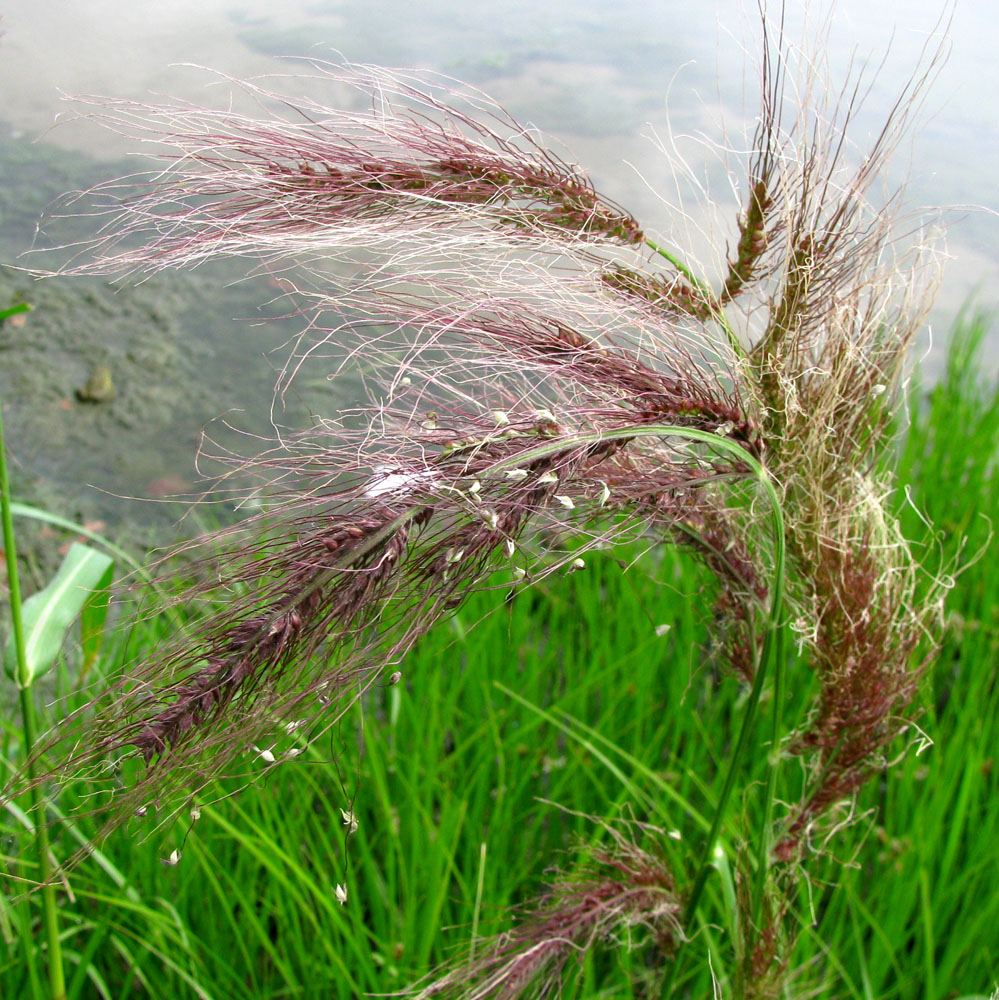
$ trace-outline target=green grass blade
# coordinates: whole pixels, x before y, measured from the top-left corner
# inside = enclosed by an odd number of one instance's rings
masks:
[[[8,642],[3,663],[9,676],[16,679],[19,687],[26,688],[51,668],[58,655],[70,626],[85,608],[93,593],[101,588],[108,579],[113,563],[109,556],[74,542],[55,575],[47,586],[27,599],[22,605],[22,619],[25,635],[24,664],[18,665],[15,643]]]

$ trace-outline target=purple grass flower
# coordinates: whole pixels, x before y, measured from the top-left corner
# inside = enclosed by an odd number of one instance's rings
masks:
[[[847,138],[863,89],[855,78],[837,96],[765,18],[762,105],[742,174],[732,176],[744,207],[707,268],[687,256],[685,219],[672,220],[671,235],[650,237],[631,215],[597,193],[583,175],[481,93],[440,80],[368,68],[315,64],[297,80],[303,91],[363,92],[369,110],[336,110],[317,99],[277,97],[260,83],[230,82],[255,112],[91,99],[94,116],[145,145],[164,160],[155,172],[88,192],[92,209],[110,220],[69,271],[142,274],[228,255],[254,256],[282,285],[305,328],[288,353],[279,392],[306,370],[364,362],[371,401],[240,459],[220,448],[232,495],[253,499],[260,511],[229,530],[187,545],[191,630],[137,662],[119,682],[61,725],[41,754],[72,741],[58,774],[90,779],[107,830],[154,805],[168,819],[222,776],[252,780],[336,723],[372,683],[398,680],[398,665],[416,640],[479,587],[516,587],[573,564],[587,548],[639,537],[688,547],[716,576],[716,657],[747,685],[764,678],[765,621],[777,594],[799,642],[794,670],[812,669],[818,693],[807,717],[770,755],[802,758],[805,790],[763,829],[762,884],[743,850],[739,905],[747,942],[735,946],[746,995],[768,995],[789,961],[788,888],[848,800],[894,748],[925,663],[913,659],[936,629],[940,591],[920,585],[920,570],[890,511],[890,478],[876,471],[890,436],[906,355],[928,306],[936,275],[929,240],[912,219],[900,226],[898,194],[868,198],[937,65],[932,51],[865,154],[854,154]],[[507,997],[555,992],[569,961],[599,942],[620,943],[639,929],[664,962],[685,940],[693,891],[661,861],[652,828],[606,828],[612,845],[587,853],[574,875],[560,876],[516,929],[423,991],[423,996]],[[784,534],[775,536],[754,468],[779,497]],[[757,882],[767,890],[762,904],[744,887]]]
[[[562,875],[544,890],[512,930],[480,944],[477,950],[445,972],[441,977],[409,994],[424,1000],[434,997],[478,1000],[557,995],[568,963],[582,964],[591,949],[609,942],[626,950],[650,945],[664,954],[672,954],[682,940],[682,906],[673,875],[654,845],[662,843],[665,831],[632,823],[618,826],[601,823],[611,842],[600,846],[576,846],[579,859],[571,873]]]

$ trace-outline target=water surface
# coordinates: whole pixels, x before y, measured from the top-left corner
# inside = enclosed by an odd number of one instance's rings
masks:
[[[35,218],[58,194],[134,168],[130,143],[82,120],[49,128],[66,107],[59,94],[96,94],[150,100],[167,96],[214,104],[211,77],[191,63],[238,77],[291,72],[287,57],[302,56],[434,69],[476,84],[501,101],[513,114],[552,135],[589,171],[598,189],[635,212],[649,231],[669,237],[674,210],[659,195],[672,190],[670,165],[653,136],[703,136],[715,143],[737,135],[755,112],[757,21],[754,6],[728,0],[709,3],[516,0],[500,4],[445,0],[416,4],[399,0],[178,0],[166,5],[145,0],[7,1],[0,52],[0,261],[10,263],[32,241]],[[115,516],[132,509],[116,498],[192,490],[198,480],[192,457],[201,428],[219,413],[243,408],[248,427],[263,431],[276,360],[267,352],[292,331],[264,325],[273,291],[263,282],[235,282],[242,271],[231,265],[115,290],[100,282],[37,290],[16,272],[0,271],[0,295],[30,294],[39,306],[22,329],[0,331],[0,371],[18,475],[38,496],[71,496],[81,516]],[[933,370],[946,327],[971,295],[986,309],[999,307],[999,192],[995,181],[999,140],[999,73],[989,44],[998,26],[989,5],[966,3],[953,16],[951,56],[929,96],[922,131],[899,156],[893,179],[909,178],[909,197],[915,204],[968,206],[949,212],[948,264],[934,313],[935,346],[926,363]],[[920,0],[895,13],[861,0],[837,3],[821,55],[838,80],[853,60],[871,54],[875,65],[891,45],[853,136],[860,145],[876,130],[939,22],[939,4]],[[719,154],[698,142],[680,140],[693,168],[722,202],[729,195]],[[108,362],[115,373],[117,396],[109,405],[81,405],[74,394],[96,364]],[[335,388],[314,385],[290,405],[300,416],[350,397],[358,387],[346,381]],[[60,240],[85,235],[85,223],[63,223]],[[789,4],[795,33],[804,16]],[[993,337],[991,358],[999,358],[999,337]]]

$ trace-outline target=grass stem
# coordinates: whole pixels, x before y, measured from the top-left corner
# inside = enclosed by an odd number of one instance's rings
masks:
[[[704,298],[704,304],[708,313],[723,328],[730,346],[738,358],[743,359],[747,357],[746,351],[736,335],[717,297],[708,284],[697,278],[678,256],[650,239],[646,238],[645,242],[648,247],[664,258],[686,278],[690,283]]]
[[[491,472],[499,472],[515,464],[524,464],[572,446],[624,438],[653,437],[678,437],[710,445],[735,457],[746,464],[767,495],[771,510],[771,522],[774,545],[774,571],[770,594],[770,606],[754,679],[735,750],[731,756],[723,787],[701,855],[684,912],[684,926],[689,927],[696,913],[709,873],[712,855],[738,775],[749,746],[760,700],[772,659],[782,660],[782,651],[779,639],[785,580],[786,546],[784,519],[779,495],[765,468],[737,442],[704,431],[667,425],[641,425],[600,433],[582,434],[520,453],[515,460],[504,460],[491,467]],[[782,663],[774,667],[777,675],[775,695],[774,745],[770,753],[765,812],[767,826],[763,839],[767,843],[775,793],[779,750],[780,720],[783,698],[783,682]],[[665,983],[663,996],[668,997],[672,992],[680,962],[674,962]]]
[[[6,557],[13,643],[16,651],[17,673],[22,723],[23,752],[27,767],[27,777],[32,790],[36,850],[38,859],[43,901],[45,934],[48,947],[48,972],[52,1000],[65,1000],[66,992],[59,929],[58,908],[53,884],[46,813],[43,790],[38,782],[33,757],[37,729],[35,708],[25,650],[25,638],[21,611],[22,605],[6,458],[2,416],[2,400],[0,400],[0,507],[4,548]],[[32,955],[37,953],[31,948],[27,948]]]

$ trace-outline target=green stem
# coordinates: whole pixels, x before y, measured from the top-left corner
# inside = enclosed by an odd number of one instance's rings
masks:
[[[633,427],[577,435],[535,447],[491,466],[489,472],[497,473],[585,444],[642,437],[677,437],[702,443],[729,454],[746,464],[767,495],[771,510],[771,524],[774,543],[774,567],[768,615],[754,679],[736,746],[731,758],[709,832],[703,847],[684,914],[684,926],[689,927],[692,923],[709,875],[712,855],[742,763],[749,747],[758,708],[772,658],[776,659],[775,674],[773,743],[770,754],[765,811],[767,818],[764,841],[768,839],[776,786],[784,682],[780,633],[785,578],[786,546],[784,518],[776,488],[761,463],[736,442],[705,431],[666,425],[641,425]],[[668,997],[672,992],[680,964],[679,960],[673,962],[662,996]],[[767,858],[765,853],[760,867],[765,868]]]
[[[45,935],[48,945],[48,971],[52,1000],[65,1000],[66,993],[59,927],[58,907],[52,877],[47,821],[43,789],[38,781],[32,754],[36,739],[34,704],[30,688],[20,688],[20,698],[28,780],[32,785],[33,810],[35,819],[35,833],[43,900]]]
[[[58,907],[52,878],[47,821],[43,790],[38,782],[33,754],[36,741],[36,722],[35,707],[30,688],[31,682],[25,651],[25,637],[21,612],[22,604],[7,470],[2,418],[2,401],[0,401],[0,511],[7,568],[13,640],[17,659],[17,681],[19,689],[24,749],[28,778],[32,791],[36,846],[43,900],[45,932],[48,948],[48,972],[52,1000],[65,1000],[66,990],[59,932]]]
[[[750,930],[749,948],[751,952],[759,926],[763,897],[770,866],[770,856],[772,841],[773,812],[776,799],[777,783],[781,751],[781,724],[785,694],[784,634],[780,623],[776,623],[773,695],[773,719],[771,745],[768,760],[768,775],[764,803],[764,813],[761,835],[758,842],[757,857],[757,868],[752,900],[752,912],[753,926]]]
[[[646,238],[645,242],[648,247],[666,259],[677,270],[686,277],[689,282],[699,291],[710,299],[714,298],[713,292],[709,286],[696,277],[693,273],[679,257],[650,239]]]
[[[709,285],[695,276],[678,256],[650,239],[646,238],[645,242],[648,247],[664,258],[689,281],[692,286],[704,296],[704,302],[711,315],[723,329],[730,346],[738,358],[743,359],[747,358],[747,352],[736,335],[717,297]]]

